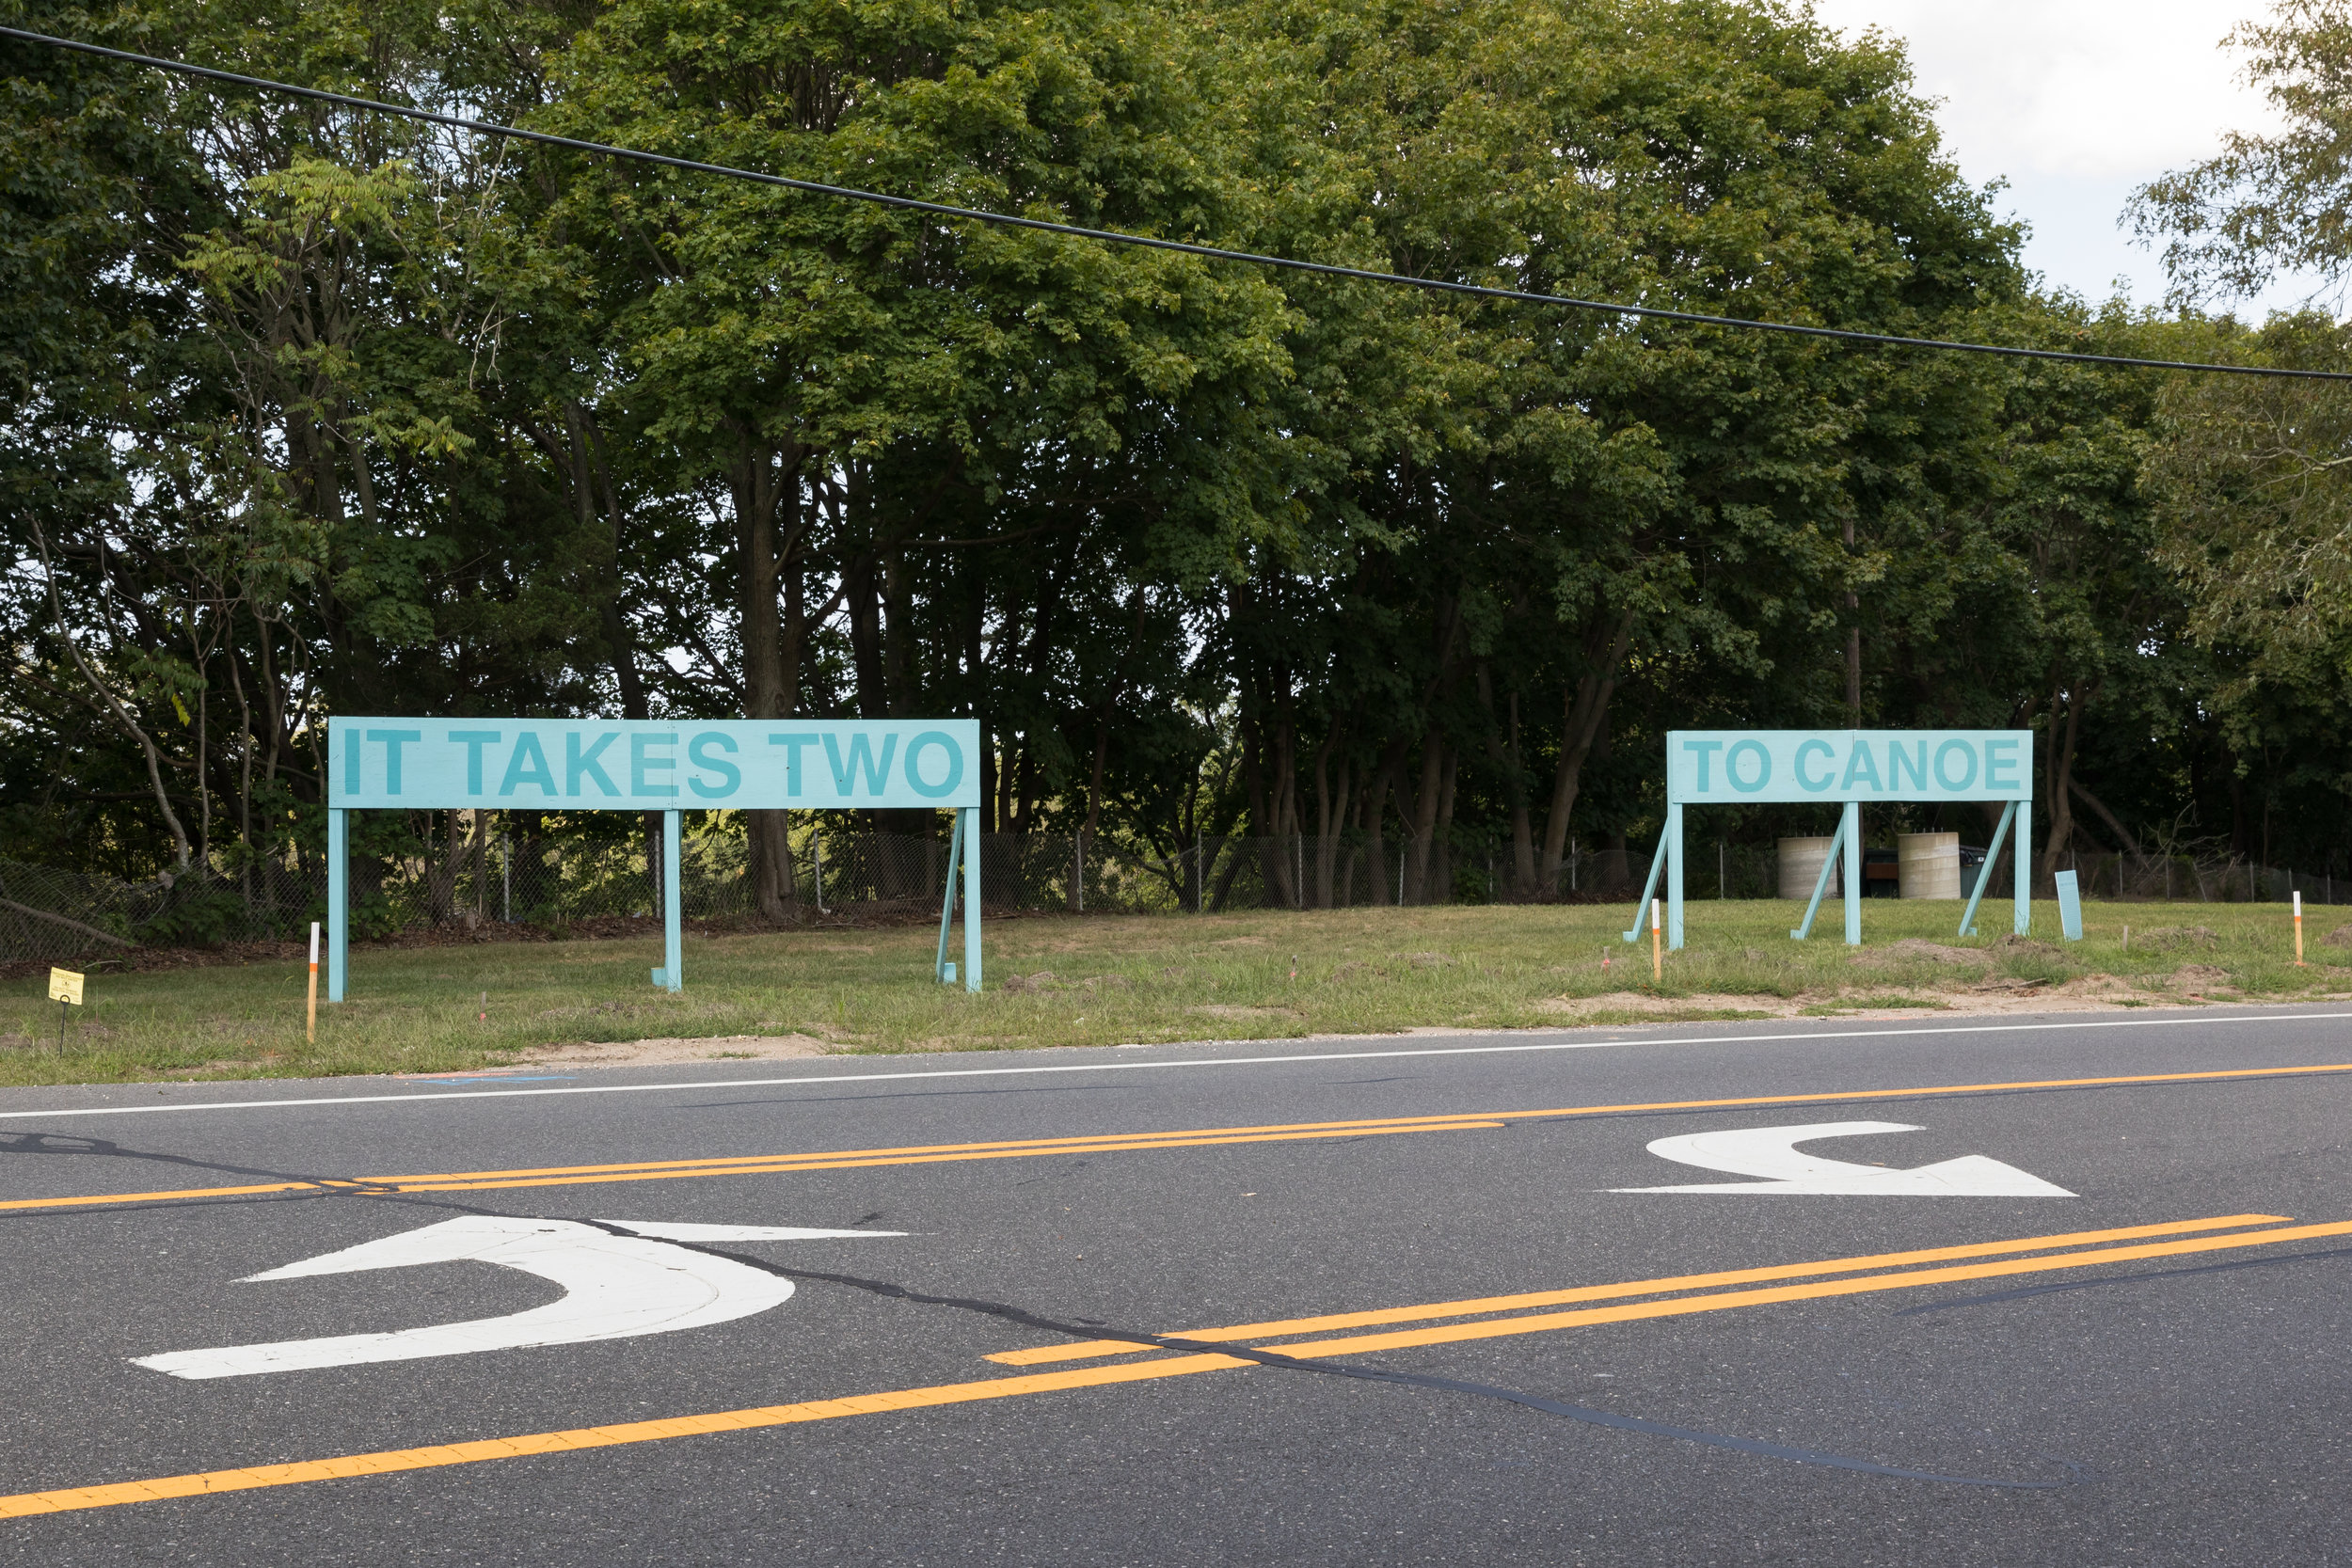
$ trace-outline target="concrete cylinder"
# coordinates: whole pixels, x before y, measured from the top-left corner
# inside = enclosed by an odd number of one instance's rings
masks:
[[[1959,900],[1963,895],[1959,836],[1957,832],[1921,832],[1897,835],[1900,897],[1906,899]]]
[[[1821,873],[1822,865],[1837,842],[1834,836],[1817,837],[1786,837],[1778,840],[1778,896],[1802,901],[1809,899]],[[1824,897],[1841,897],[1843,867],[1832,877]]]

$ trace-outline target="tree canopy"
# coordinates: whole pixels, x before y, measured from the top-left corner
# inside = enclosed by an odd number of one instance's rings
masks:
[[[329,713],[977,716],[992,832],[1087,832],[1168,851],[1205,832],[1305,839],[1266,871],[1284,902],[1330,902],[1340,845],[1395,846],[1406,901],[1454,897],[1480,844],[1513,897],[1558,896],[1571,846],[1620,854],[1659,821],[1659,736],[1686,724],[2027,724],[2043,732],[2044,873],[2066,852],[2203,835],[2240,853],[2317,866],[2345,847],[2352,420],[2335,389],[1896,350],[1427,293],[985,226],[185,82],[0,41],[0,518],[12,565],[0,602],[14,675],[0,691],[0,812],[10,856],[120,874],[224,877],[316,849]],[[11,23],[268,77],[893,195],[1413,275],[1747,318],[2139,356],[2352,364],[2340,329],[2315,313],[2255,328],[2200,313],[2195,288],[2277,263],[2350,267],[2338,107],[2352,28],[2337,0],[2295,0],[2249,39],[2297,122],[2143,195],[2185,293],[2161,316],[2048,292],[2019,262],[2022,234],[1957,173],[1896,44],[1838,38],[1797,7],[1730,0],[141,0],[109,10],[15,0]],[[782,819],[739,818],[760,909],[786,918],[799,896]],[[1762,835],[1802,823],[1762,812],[1722,831]]]

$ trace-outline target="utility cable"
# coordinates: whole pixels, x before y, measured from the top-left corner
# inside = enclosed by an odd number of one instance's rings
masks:
[[[2352,372],[2154,359],[1914,337],[1740,318],[1416,277],[1088,227],[954,205],[732,166],[516,127],[262,78],[2,25],[0,37],[129,63],[153,70],[498,137],[941,216],[1199,257],[1465,296],[1608,314],[1868,344],[2094,365],[2328,381],[2352,381]]]

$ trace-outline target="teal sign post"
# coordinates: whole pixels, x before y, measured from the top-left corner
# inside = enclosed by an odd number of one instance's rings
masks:
[[[1960,925],[1960,934],[1969,935],[1991,868],[2014,827],[2017,844],[2013,928],[2021,936],[2030,930],[2030,880],[2023,863],[2032,823],[2033,735],[2028,730],[1843,731],[1670,731],[1667,739],[1667,817],[1627,942],[1635,941],[1663,872],[1668,889],[1667,943],[1676,950],[1683,946],[1684,863],[1682,837],[1685,806],[1836,801],[1845,804],[1840,825],[1794,939],[1804,940],[1841,858],[1848,869],[1844,895],[1845,942],[1861,942],[1859,897],[1862,876],[1859,809],[1867,802],[2007,801]]]
[[[683,809],[952,809],[956,811],[935,973],[944,983],[957,976],[946,955],[961,863],[964,913],[963,985],[971,992],[981,989],[980,879],[977,829],[980,736],[977,720],[706,721],[338,717],[328,725],[328,999],[345,998],[348,930],[348,811],[376,809],[498,809],[661,811],[664,817],[663,891],[665,965],[650,973],[655,985],[683,990],[678,863]]]

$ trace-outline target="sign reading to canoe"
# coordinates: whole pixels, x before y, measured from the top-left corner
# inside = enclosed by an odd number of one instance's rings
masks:
[[[1820,801],[1959,801],[2029,800],[2032,797],[2033,733],[2026,730],[1749,730],[1714,732],[1677,731],[1668,734],[1668,801],[1676,805]]]
[[[330,720],[331,806],[349,809],[769,809],[977,808],[980,803],[979,733],[976,719],[884,721],[461,721],[359,717]]]

